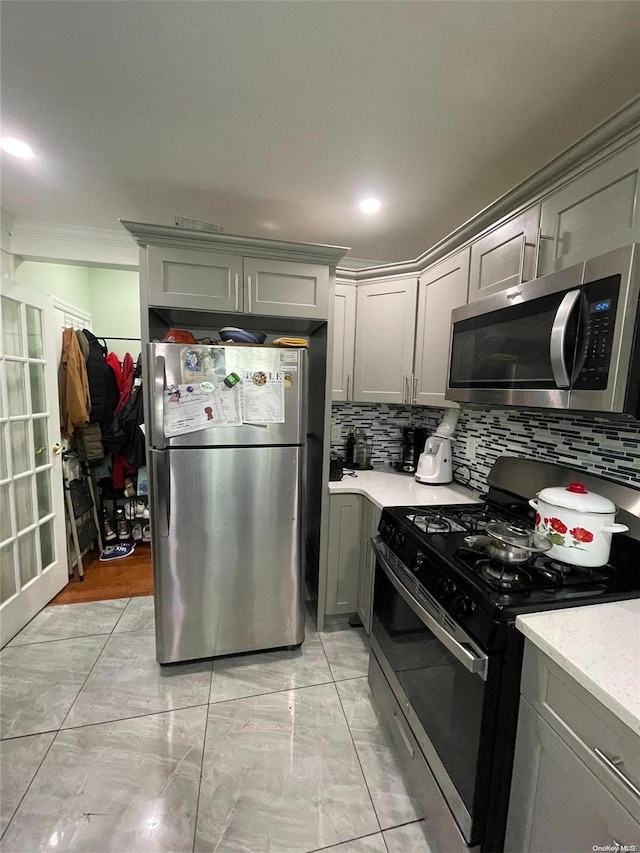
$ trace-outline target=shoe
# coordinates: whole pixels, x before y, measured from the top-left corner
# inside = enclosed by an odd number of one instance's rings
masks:
[[[141,540],[143,537],[143,532],[141,524],[137,521],[132,528],[132,537],[136,542]]]
[[[101,561],[107,561],[125,557],[134,552],[135,546],[132,544],[128,543],[126,544],[119,544],[105,547],[101,553],[99,559]]]
[[[142,518],[144,515],[144,511],[146,507],[145,502],[141,500],[137,500],[135,506],[135,516],[138,518]]]
[[[142,533],[142,541],[147,543],[151,541],[151,532],[150,525],[148,524],[144,526]]]
[[[135,518],[135,514],[136,508],[134,503],[131,501],[125,504],[124,509],[124,515],[126,519],[131,521]]]
[[[124,486],[124,493],[126,497],[131,498],[136,497],[136,491],[135,487],[131,478],[126,478]]]
[[[145,505],[145,507],[143,513],[143,517],[144,519],[148,519],[150,518],[150,514],[148,505]]]
[[[110,520],[104,518],[103,525],[103,539],[108,542],[116,539],[116,534],[114,530]]]
[[[124,519],[122,519],[117,522],[118,540],[126,540],[130,538],[130,530],[129,523]]]

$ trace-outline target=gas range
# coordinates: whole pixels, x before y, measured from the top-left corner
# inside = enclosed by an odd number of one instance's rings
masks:
[[[494,648],[503,633],[500,626],[520,613],[620,600],[640,595],[640,575],[630,567],[640,561],[640,543],[625,537],[618,537],[612,549],[611,563],[596,569],[577,567],[538,554],[524,563],[507,563],[488,557],[473,541],[478,534],[483,534],[488,523],[499,521],[531,526],[527,501],[511,502],[508,511],[491,494],[485,504],[418,507],[396,507],[383,510],[378,532],[380,546],[404,577],[421,595],[436,600],[447,613],[487,648]]]
[[[419,785],[438,849],[499,853],[503,848],[517,724],[524,639],[514,624],[518,614],[640,597],[640,490],[570,469],[541,462],[500,457],[488,477],[489,490],[484,503],[448,506],[398,507],[383,510],[376,538],[372,541],[375,563],[369,680],[374,698],[393,738],[399,730],[399,761],[412,742],[408,772],[421,776]],[[491,558],[479,547],[491,521],[532,529],[535,517],[528,503],[545,487],[566,485],[580,479],[593,493],[605,495],[618,507],[617,519],[628,526],[628,533],[614,535],[608,564],[596,569],[578,568],[539,554],[524,562],[508,563]],[[416,770],[423,758],[427,771]]]

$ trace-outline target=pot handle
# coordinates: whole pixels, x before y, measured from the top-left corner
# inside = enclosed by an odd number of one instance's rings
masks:
[[[605,525],[600,528],[601,532],[608,533],[620,533],[627,532],[629,529],[627,525],[620,523],[614,523],[607,525]]]
[[[532,499],[528,501],[529,506],[533,508],[533,509],[537,511],[538,507],[538,503],[536,500]]]

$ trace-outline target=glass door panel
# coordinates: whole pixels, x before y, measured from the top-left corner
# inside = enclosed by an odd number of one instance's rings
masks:
[[[0,548],[0,605],[14,595],[16,591],[15,566],[14,559],[14,545],[11,543]]]
[[[68,581],[67,569],[61,457],[54,454],[54,447],[60,440],[57,388],[56,338],[60,333],[54,318],[53,304],[50,297],[4,278],[0,282],[0,547],[0,646],[8,642]]]

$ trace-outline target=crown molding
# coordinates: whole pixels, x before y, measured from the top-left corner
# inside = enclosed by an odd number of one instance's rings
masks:
[[[27,260],[48,261],[131,268],[138,269],[138,249],[131,237],[123,231],[62,224],[47,221],[16,218],[10,229],[10,252]]]

